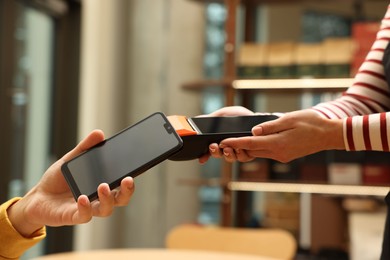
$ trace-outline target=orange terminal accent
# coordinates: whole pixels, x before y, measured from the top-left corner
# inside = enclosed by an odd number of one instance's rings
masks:
[[[188,123],[187,118],[186,116],[174,115],[170,116],[167,116],[168,119],[176,131],[179,135],[180,136],[196,135],[199,133],[198,132],[194,130],[190,124]]]

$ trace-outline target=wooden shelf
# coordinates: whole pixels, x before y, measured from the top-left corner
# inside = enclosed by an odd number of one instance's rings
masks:
[[[211,178],[209,179],[180,179],[179,182],[182,185],[198,186],[219,187],[227,186],[229,190],[234,191],[272,192],[283,192],[302,193],[319,194],[351,196],[366,196],[383,197],[387,194],[389,189],[388,186],[360,185],[343,185],[324,183],[279,182],[239,181],[230,181],[226,182],[219,178]]]
[[[302,79],[264,79],[254,80],[250,79],[234,80],[232,84],[233,88],[238,89],[268,90],[298,90],[303,91],[307,90],[324,91],[342,91],[351,86],[353,82],[353,78],[324,78],[320,79],[308,78]]]
[[[199,81],[195,81],[184,83],[182,86],[183,88],[187,90],[201,90],[208,87],[222,87],[227,88],[232,87],[232,81],[224,80],[197,80]]]
[[[325,184],[314,184],[292,183],[283,183],[261,182],[246,182],[232,181],[228,183],[228,188],[233,191],[277,192],[286,192],[303,193],[320,194],[341,195],[364,196],[368,196],[385,197],[389,190],[389,187],[379,186],[355,185],[347,185]]]

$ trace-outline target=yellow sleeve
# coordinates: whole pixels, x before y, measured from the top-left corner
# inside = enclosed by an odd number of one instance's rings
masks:
[[[19,198],[14,198],[1,205],[0,206],[0,259],[19,259],[22,254],[28,249],[33,246],[40,241],[45,237],[46,233],[45,227],[42,228],[36,231],[32,236],[27,238],[18,233],[18,231],[14,229],[9,219],[8,220],[7,210],[11,205],[21,199]]]

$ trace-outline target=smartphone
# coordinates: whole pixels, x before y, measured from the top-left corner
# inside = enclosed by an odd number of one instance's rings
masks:
[[[251,130],[254,126],[264,122],[277,119],[278,117],[274,115],[252,115],[250,116],[231,116],[209,117],[198,117],[186,118],[188,125],[183,127],[183,123],[179,124],[180,130],[176,129],[181,136],[183,143],[183,148],[178,152],[172,155],[169,159],[175,161],[191,160],[196,159],[209,152],[207,147],[212,143],[218,143],[227,138],[248,136],[252,135]]]
[[[87,195],[91,201],[97,198],[97,187],[102,183],[108,183],[111,189],[118,187],[122,179],[127,176],[135,177],[168,158],[182,147],[183,143],[181,138],[163,113],[158,112],[149,116],[109,138],[83,153],[62,165],[62,172],[76,200],[82,194]]]

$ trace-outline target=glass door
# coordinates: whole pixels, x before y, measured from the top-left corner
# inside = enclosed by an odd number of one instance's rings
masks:
[[[14,72],[12,78],[12,84],[8,87],[11,98],[11,126],[12,124],[10,179],[8,191],[8,197],[22,196],[28,190],[37,183],[49,165],[51,156],[50,152],[52,107],[53,41],[54,20],[46,14],[21,4],[17,4],[16,11],[16,20],[14,34]],[[28,259],[41,253],[43,245],[31,249],[24,257]]]
[[[13,127],[12,150],[13,148],[12,157],[10,196],[21,196],[20,191],[24,192],[32,187],[40,178],[42,174],[49,165],[50,161],[49,144],[50,146],[50,130],[52,111],[52,92],[53,86],[52,82],[53,74],[53,36],[54,22],[51,17],[34,9],[19,4],[18,11],[19,9],[14,39],[16,48],[15,55],[15,67],[13,79],[13,85],[11,86],[12,104],[12,123]]]

